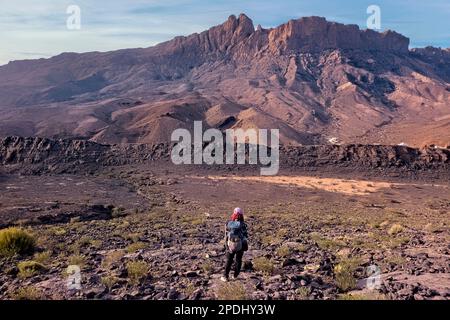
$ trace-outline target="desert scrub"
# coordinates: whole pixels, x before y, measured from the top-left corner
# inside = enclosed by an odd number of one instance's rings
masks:
[[[185,224],[196,226],[201,225],[205,223],[205,219],[202,215],[202,217],[192,216],[183,216],[180,218],[182,223]]]
[[[388,233],[390,235],[396,235],[402,232],[403,232],[404,229],[402,225],[398,224],[394,224],[389,228]]]
[[[49,264],[52,253],[51,251],[42,251],[44,252],[39,252],[34,254],[33,260],[44,265],[45,265]]]
[[[34,252],[35,243],[35,239],[32,235],[25,231],[21,229],[17,228],[9,228],[0,230],[0,256],[11,256],[17,254],[25,254]]]
[[[132,261],[127,263],[127,267],[128,277],[129,278],[131,283],[135,285],[139,284],[142,280],[146,277],[149,270],[147,263],[140,261]]]
[[[79,255],[81,251],[81,247],[79,242],[77,241],[72,244],[64,248],[67,250],[67,251],[75,255]]]
[[[279,247],[276,252],[279,257],[286,257],[292,254],[292,251],[290,247],[284,245],[284,246]]]
[[[284,228],[282,228],[278,230],[276,234],[277,238],[279,238],[284,239],[288,234],[288,229]]]
[[[301,287],[297,289],[295,293],[296,293],[296,298],[299,300],[304,300],[308,299],[308,298],[310,294],[310,289],[307,287]]]
[[[80,267],[81,269],[86,263],[86,257],[82,255],[76,254],[71,256],[69,256],[67,262],[68,260],[68,265],[75,265]]]
[[[101,282],[108,290],[108,291],[118,282],[118,278],[114,276],[105,276],[101,278]]]
[[[67,230],[61,227],[54,227],[51,229],[51,233],[53,233],[53,235],[57,236],[61,236],[66,234],[67,232]]]
[[[325,237],[321,237],[319,233],[314,232],[310,234],[310,238],[316,243],[318,247],[324,250],[336,251],[342,248],[343,247],[345,247],[345,243],[342,241],[324,238]]]
[[[275,268],[273,262],[270,260],[264,257],[258,257],[253,260],[253,268],[257,271],[259,271],[266,275],[271,275],[273,272]]]
[[[82,248],[92,248],[97,249],[101,246],[102,242],[101,240],[95,240],[89,237],[85,236],[83,237],[82,237],[78,240],[68,247],[70,252],[74,254],[80,254]]]
[[[235,282],[233,283],[229,282],[223,284],[219,286],[217,293],[217,296],[218,300],[246,300],[247,298],[247,294],[245,288],[241,283]]]
[[[212,274],[214,271],[214,267],[212,263],[210,262],[212,261],[206,260],[208,261],[204,261],[204,263],[202,265],[202,269],[205,274]]]
[[[19,263],[18,264],[17,266],[19,271],[18,275],[20,279],[21,277],[22,279],[31,277],[46,270],[47,268],[42,264],[38,262],[34,261],[24,261]]]
[[[16,300],[39,300],[43,299],[43,296],[41,292],[37,289],[33,287],[22,287],[12,294],[11,295],[11,299]]]
[[[122,258],[124,257],[125,253],[123,250],[116,250],[118,251],[114,251],[107,253],[102,263],[102,268],[108,269],[112,267],[115,264],[121,261]]]
[[[298,244],[295,248],[296,251],[299,252],[304,253],[308,251],[308,246],[304,244]]]
[[[130,234],[126,235],[125,239],[128,240],[129,240],[134,243],[137,242],[139,242],[142,236],[142,234],[138,233],[128,233]]]
[[[334,268],[335,280],[337,286],[340,290],[344,292],[353,289],[356,285],[356,280],[354,276],[354,273],[359,264],[359,261],[354,259],[344,259],[339,262]]]
[[[281,244],[283,240],[280,238],[275,236],[269,235],[268,236],[264,236],[261,240],[262,245],[265,246],[276,245]]]
[[[376,221],[372,221],[367,223],[367,227],[370,229],[377,229],[381,228],[381,225],[382,221],[378,220],[374,220]]]
[[[135,242],[137,243],[133,243],[128,246],[127,245],[126,251],[129,253],[133,253],[139,250],[146,248],[146,244],[142,242]]]
[[[393,264],[401,267],[405,265],[407,263],[407,259],[399,255],[392,255],[385,257],[383,261],[383,264],[386,266],[390,264]]]
[[[383,233],[379,234],[374,234],[370,236],[373,240],[372,244],[373,243],[378,243],[382,246],[386,248],[393,249],[401,246],[409,242],[411,238],[403,236],[396,235],[398,236],[392,236],[386,234],[386,233]]]
[[[190,282],[184,287],[183,292],[185,296],[189,297],[195,292],[197,288],[194,284],[195,283]]]
[[[131,225],[131,223],[127,220],[123,220],[121,223],[116,226],[116,228],[121,229],[125,229],[130,227]]]

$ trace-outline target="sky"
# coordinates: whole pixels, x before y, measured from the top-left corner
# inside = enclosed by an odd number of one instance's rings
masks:
[[[381,10],[381,31],[391,29],[403,34],[411,39],[411,47],[423,47],[429,45],[440,47],[450,47],[450,0],[281,0],[111,0],[105,1],[91,0],[0,0],[0,65],[5,64],[12,60],[46,58],[65,52],[106,51],[125,48],[148,47],[177,36],[200,32],[223,22],[232,14],[238,15],[243,12],[251,18],[256,26],[260,24],[267,28],[277,26],[290,20],[306,16],[323,16],[329,20],[349,24],[357,24],[363,29],[367,28],[367,9],[369,5],[378,5]],[[67,26],[67,20],[72,16],[66,12],[70,4],[80,7],[80,29],[70,30]]]

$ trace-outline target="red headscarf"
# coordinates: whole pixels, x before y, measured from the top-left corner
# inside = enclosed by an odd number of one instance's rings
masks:
[[[231,216],[231,220],[234,221],[244,221],[244,219],[243,210],[239,208],[235,208],[233,214]]]

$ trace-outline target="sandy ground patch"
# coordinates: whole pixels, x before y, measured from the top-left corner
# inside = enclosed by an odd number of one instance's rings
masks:
[[[384,189],[389,189],[393,187],[409,186],[413,186],[416,184],[394,183],[351,179],[329,178],[325,178],[301,176],[232,176],[209,176],[206,178],[215,181],[221,181],[228,180],[248,182],[258,182],[299,187],[315,190],[320,190],[330,192],[339,193],[347,195],[355,195],[364,196],[378,192]],[[444,188],[448,188],[448,186],[442,185],[432,185],[433,187]],[[419,186],[432,186],[430,185],[422,184]]]

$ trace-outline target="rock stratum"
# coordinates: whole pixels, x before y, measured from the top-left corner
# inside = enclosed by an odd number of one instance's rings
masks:
[[[450,50],[429,47],[409,50],[409,39],[393,31],[380,33],[370,30],[360,30],[357,26],[330,22],[320,17],[300,18],[270,29],[255,27],[251,19],[242,14],[229,17],[227,21],[204,32],[174,39],[149,48],[119,50],[110,52],[66,53],[47,59],[15,61],[0,67],[0,136],[39,136],[51,138],[78,138],[106,144],[131,143],[155,144],[169,141],[172,130],[179,127],[192,129],[193,120],[202,120],[205,126],[222,129],[235,128],[254,128],[279,129],[282,143],[286,145],[343,144],[405,144],[416,147],[431,143],[444,147],[450,143]]]
[[[0,164],[2,169],[8,173],[36,174],[93,173],[104,167],[132,165],[147,165],[151,167],[157,163],[161,163],[169,168],[172,145],[163,143],[155,145],[142,144],[114,145],[105,145],[89,141],[77,140],[54,140],[43,138],[8,137],[0,140]],[[441,178],[450,174],[450,149],[442,149],[431,147],[416,149],[404,146],[358,145],[313,145],[309,146],[280,146],[280,167],[285,170],[311,170],[332,168],[333,170],[348,169],[353,171],[368,172],[372,171],[381,175],[386,172],[393,173],[410,173],[416,175],[422,172],[434,172]],[[245,171],[251,172],[255,169],[255,165],[222,165],[206,166],[193,165],[185,167],[216,171],[239,171],[245,174]]]

